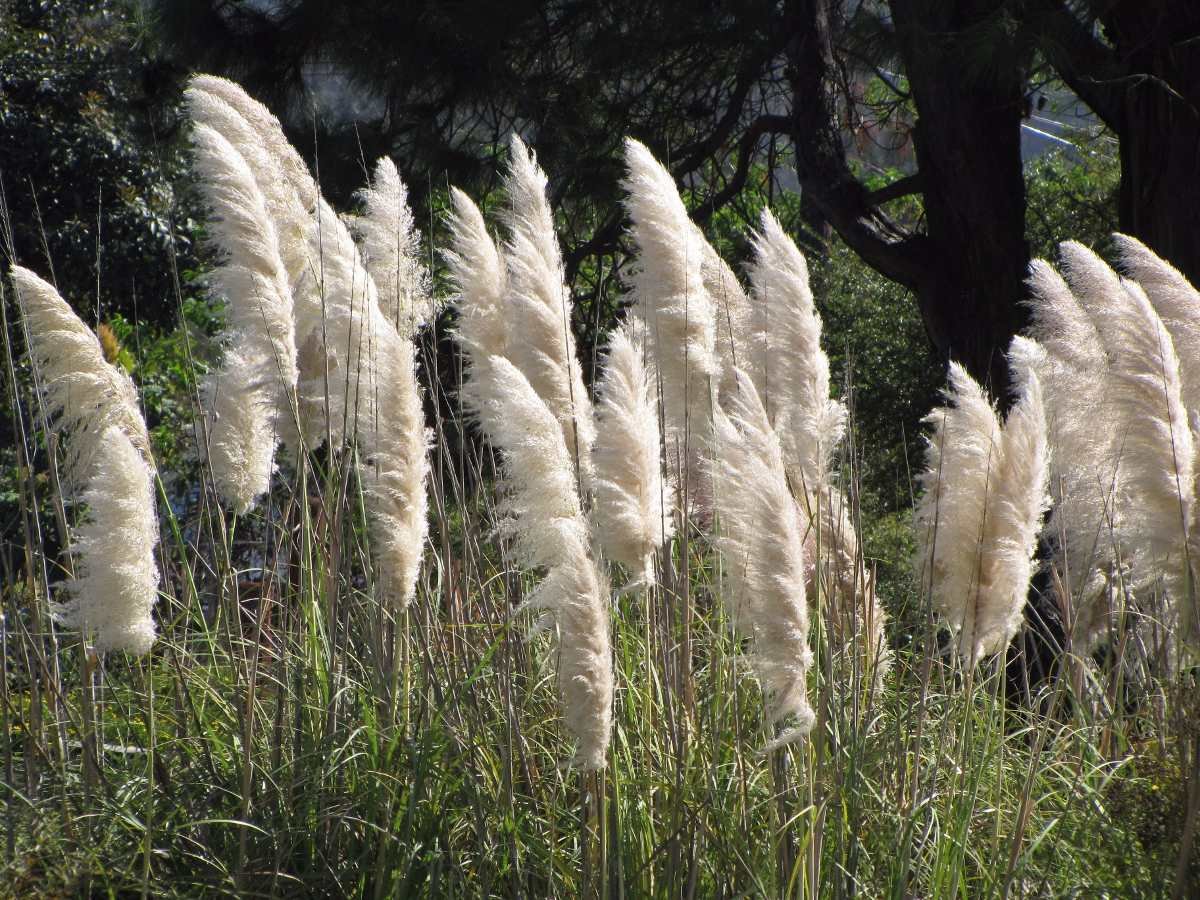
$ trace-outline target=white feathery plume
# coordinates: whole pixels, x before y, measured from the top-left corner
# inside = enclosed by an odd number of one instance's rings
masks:
[[[757,321],[749,298],[732,269],[705,238],[699,228],[695,226],[703,248],[702,277],[705,289],[715,308],[715,348],[722,370],[720,393],[722,397],[737,386],[732,369],[740,368],[750,374],[761,396],[763,387],[761,381],[762,365],[757,353],[756,331],[761,323]]]
[[[1039,349],[1032,340],[1015,336],[1009,350],[1010,365],[1021,394],[1006,418],[1002,432],[999,458],[989,490],[977,600],[960,633],[960,650],[972,665],[986,655],[1003,652],[1022,625],[1042,520],[1048,505],[1049,452],[1045,412],[1040,382],[1029,362]]]
[[[811,596],[826,595],[833,603],[831,619],[838,645],[862,648],[867,664],[880,677],[890,664],[883,629],[886,618],[862,560],[848,500],[832,483],[832,457],[844,434],[848,415],[844,404],[830,397],[829,361],[820,344],[822,325],[813,300],[806,259],[769,210],[763,210],[760,228],[752,237],[753,258],[749,272],[762,327],[752,329],[754,374],[770,420],[779,437],[786,471],[803,515],[806,533],[807,586]],[[855,630],[863,639],[853,642]]]
[[[317,446],[324,439],[326,427],[335,447],[359,429],[367,427],[376,388],[372,364],[376,332],[384,323],[378,306],[376,289],[346,226],[324,199],[320,199],[308,235],[309,268],[311,276],[299,286],[305,300],[297,302],[297,333],[306,335],[300,347],[302,375],[299,391],[300,423],[308,445]],[[319,317],[314,321],[306,321],[304,310],[315,310]]]
[[[821,321],[813,303],[806,260],[769,210],[764,210],[759,231],[752,236],[754,259],[749,271],[757,303],[764,308],[765,321],[771,323],[762,333],[756,353],[763,366],[764,401],[770,419],[780,437],[788,473],[796,490],[812,496],[829,487],[832,456],[845,431],[847,412],[844,404],[830,397],[829,361],[820,344]]]
[[[753,642],[748,662],[763,688],[768,720],[773,724],[794,717],[794,724],[767,745],[769,750],[808,734],[816,720],[807,696],[806,673],[812,664],[803,554],[804,524],[789,490],[779,442],[749,376],[738,368],[734,374],[736,388],[728,396],[728,410],[715,413],[714,500],[720,527],[718,542],[727,583],[726,602],[736,631]]]
[[[292,188],[303,207],[310,210],[315,208],[319,195],[319,190],[304,161],[288,141],[278,120],[263,104],[253,98],[239,85],[227,79],[210,75],[194,75],[189,84],[192,88],[218,97],[238,112],[258,133],[264,145],[273,158],[278,171]]]
[[[935,429],[927,444],[927,468],[918,479],[924,491],[916,511],[921,569],[935,606],[955,633],[959,651],[968,666],[973,667],[984,657],[1004,651],[1021,626],[1043,514],[1048,506],[1049,451],[1045,414],[1040,383],[1031,362],[1041,350],[1034,342],[1017,336],[1009,352],[1020,394],[1002,430],[995,412],[978,385],[958,363],[951,363],[946,398],[954,405],[935,409],[925,420]]]
[[[134,384],[124,371],[107,362],[97,336],[74,312],[57,290],[30,270],[13,265],[11,276],[25,324],[29,350],[40,380],[46,417],[52,427],[66,429],[70,436],[64,461],[65,473],[73,488],[80,488],[87,481],[101,451],[101,443],[107,426],[118,426],[151,466],[150,442]]]
[[[205,413],[206,439],[201,443],[219,496],[238,515],[244,514],[268,488],[274,465],[275,447],[280,438],[275,425],[276,409],[263,395],[258,374],[261,360],[248,355],[234,342],[225,349],[220,370],[206,378],[200,388],[201,405]]]
[[[655,551],[672,538],[674,530],[674,490],[662,471],[660,420],[656,394],[640,349],[644,341],[644,328],[638,319],[629,319],[612,334],[603,374],[598,389],[597,419],[598,433],[593,449],[594,477],[593,521],[605,553],[633,573],[631,585],[653,585],[655,578],[653,563]]]
[[[1073,614],[1072,637],[1077,646],[1088,649],[1107,632],[1108,583],[1123,555],[1115,539],[1120,485],[1113,430],[1095,426],[1108,416],[1108,357],[1095,326],[1061,276],[1044,260],[1035,260],[1030,265],[1031,325],[1029,332],[1037,343],[1027,346],[1024,361],[1037,375],[1043,389],[1049,441],[1052,449],[1049,481],[1054,502],[1046,529],[1053,542],[1057,570],[1072,598]]]
[[[421,234],[416,228],[407,197],[407,190],[392,160],[382,156],[376,164],[371,185],[357,193],[365,206],[364,214],[353,218],[352,227],[360,237],[367,267],[375,283],[384,317],[408,339],[435,317],[437,310],[428,271],[420,256]]]
[[[239,513],[249,509],[269,487],[275,445],[283,435],[295,443],[294,395],[298,379],[292,296],[272,219],[267,210],[264,196],[246,160],[219,131],[197,122],[191,134],[198,183],[210,214],[210,239],[224,259],[207,277],[213,293],[226,299],[228,319],[224,340],[230,350],[204,392],[209,400],[208,444],[217,451],[209,454],[214,476],[227,502]]]
[[[1200,292],[1176,269],[1135,238],[1121,234],[1113,234],[1119,252],[1122,268],[1143,289],[1171,335],[1179,359],[1183,403],[1192,418],[1194,441],[1197,433],[1196,419],[1200,410]],[[1197,631],[1198,616],[1195,597],[1177,597],[1181,633],[1191,646],[1200,646],[1200,635]],[[1194,503],[1189,524],[1190,560],[1193,573],[1200,570],[1200,503]],[[1195,469],[1195,477],[1200,479],[1200,464]]]
[[[312,201],[305,205],[293,184],[284,174],[263,133],[222,96],[204,88],[213,81],[210,76],[195,76],[184,94],[190,117],[197,124],[203,124],[220,133],[244,159],[261,193],[277,239],[277,251],[291,287],[304,275],[307,259],[306,237]]]
[[[703,283],[704,243],[689,217],[671,176],[643,144],[628,138],[625,144],[625,159],[628,172],[621,185],[628,194],[625,202],[632,221],[632,235],[638,247],[640,269],[633,274],[633,288],[640,316],[646,321],[648,354],[661,382],[662,409],[669,456],[683,464],[686,449],[694,459],[708,442],[715,403],[714,391],[720,367],[716,352],[716,309]]]
[[[1194,440],[1182,400],[1182,379],[1171,336],[1140,287],[1132,282],[1124,282],[1089,249],[1075,242],[1066,242],[1059,247],[1072,291],[1092,318],[1109,355],[1109,415],[1115,422],[1115,451],[1119,456],[1122,486],[1132,501],[1124,504],[1120,538],[1133,551],[1135,582],[1146,585],[1162,572],[1168,591],[1175,602],[1188,597],[1188,536],[1194,498]]]
[[[543,625],[554,624],[558,635],[558,684],[566,724],[579,743],[573,763],[585,771],[604,768],[612,723],[613,677],[609,635],[610,617],[605,580],[588,550],[588,531],[579,500],[573,463],[556,418],[522,373],[505,357],[474,357],[470,377],[477,382],[478,414],[483,431],[503,455],[506,496],[504,507],[510,518],[506,526],[515,536],[519,558],[526,567],[547,569],[546,575],[522,607],[545,613]]]
[[[426,430],[412,342],[385,321],[375,330],[372,367],[377,386],[372,415],[363,435],[364,494],[372,535],[372,548],[379,562],[381,592],[399,610],[405,609],[413,596],[428,532],[426,484],[429,472],[429,436]]]
[[[949,387],[945,390],[946,406],[936,408],[923,420],[934,429],[926,439],[926,468],[917,479],[922,491],[915,510],[918,551],[918,569],[922,574],[922,588],[930,591],[934,606],[958,636],[960,653],[972,660],[977,638],[973,637],[975,609],[985,599],[980,597],[988,509],[996,483],[1002,448],[1000,422],[980,387],[959,363],[951,362],[948,375]]]
[[[104,427],[96,444],[96,466],[82,498],[88,507],[88,520],[76,530],[72,550],[77,560],[76,576],[68,585],[70,600],[53,606],[53,614],[64,626],[91,633],[97,652],[121,650],[140,655],[149,651],[156,637],[152,612],[160,579],[153,551],[159,537],[152,472],[121,426]]]
[[[596,436],[592,407],[584,382],[571,325],[570,291],[564,282],[563,266],[551,210],[546,193],[547,179],[532,153],[515,133],[511,139],[509,167],[503,182],[511,204],[505,216],[510,236],[505,246],[512,332],[521,336],[508,347],[508,356],[556,415],[572,458],[577,461],[585,486],[590,482],[591,448]]]
[[[259,185],[276,228],[279,252],[293,297],[294,332],[300,381],[309,387],[308,402],[301,396],[299,424],[306,446],[317,446],[324,440],[324,388],[326,356],[321,325],[325,312],[320,281],[323,273],[317,254],[313,254],[314,234],[313,218],[321,195],[303,159],[289,143],[276,116],[232,81],[211,75],[195,75],[190,81],[186,97],[194,118],[218,130],[242,153]],[[280,438],[293,450],[300,449],[300,435],[286,422]]]
[[[457,313],[457,339],[467,351],[470,362],[484,361],[490,356],[507,356],[509,325],[506,319],[507,278],[502,254],[488,233],[482,215],[472,200],[458,188],[451,188],[452,213],[449,220],[450,250],[443,252],[455,291],[452,301]],[[468,409],[477,408],[481,399],[475,395],[482,386],[478,379],[467,378],[462,387],[462,400]]]
[[[1118,251],[1121,269],[1144,290],[1157,313],[1170,333],[1180,364],[1184,406],[1190,412],[1200,409],[1200,294],[1180,272],[1135,238],[1117,233],[1112,236]]]
[[[828,598],[832,650],[846,658],[849,651],[857,657],[860,672],[869,672],[878,688],[891,666],[892,655],[886,639],[887,617],[872,575],[868,570],[860,549],[850,501],[838,487],[830,486],[818,496],[804,498],[798,504],[805,530],[804,550],[806,591],[810,598]]]

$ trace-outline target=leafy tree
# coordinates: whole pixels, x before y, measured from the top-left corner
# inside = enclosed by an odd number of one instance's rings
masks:
[[[1200,91],[1200,5],[1190,1],[1146,2],[1139,0],[1026,0],[1020,12],[1041,53],[1070,87],[1117,136],[1120,146],[1119,226],[1122,231],[1138,236],[1195,282],[1200,281]]]
[[[159,323],[171,321],[177,311],[170,258],[178,253],[181,267],[190,265],[192,245],[186,236],[194,225],[173,186],[183,169],[172,107],[176,86],[149,56],[136,20],[120,0],[18,0],[0,6],[0,179],[10,232],[6,234],[2,255],[52,276],[61,292],[93,321],[115,312]]]

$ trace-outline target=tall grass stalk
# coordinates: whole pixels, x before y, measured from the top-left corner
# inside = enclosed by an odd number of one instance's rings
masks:
[[[494,454],[467,436],[444,392],[455,388],[437,360],[445,322],[418,334],[421,364],[433,392],[429,551],[403,613],[381,603],[355,440],[288,455],[259,505],[239,517],[222,510],[213,474],[201,463],[186,478],[155,481],[162,521],[158,645],[143,661],[109,653],[92,677],[79,635],[54,626],[48,609],[63,575],[60,546],[77,510],[48,472],[57,448],[42,438],[39,393],[25,389],[20,336],[5,328],[6,387],[14,415],[20,545],[0,546],[0,743],[5,837],[0,896],[137,894],[143,896],[481,896],[735,897],[1186,895],[1195,883],[1196,784],[1195,711],[1148,662],[1140,631],[1123,630],[1098,663],[1077,648],[1023,704],[1009,698],[1001,659],[966,666],[939,631],[930,590],[890,594],[892,670],[880,680],[872,673],[865,628],[841,637],[832,579],[818,576],[808,597],[814,662],[804,679],[816,716],[810,735],[762,754],[770,738],[761,685],[747,676],[744,641],[730,627],[727,566],[708,539],[712,524],[684,479],[675,535],[659,552],[653,588],[608,596],[613,616],[605,625],[613,674],[612,736],[599,771],[572,773],[560,765],[574,741],[563,724],[556,649],[546,635],[526,636],[512,613],[532,596],[542,575],[515,563],[511,535],[496,532],[505,511],[495,491]],[[861,459],[853,446],[834,461],[862,539],[853,565],[865,572],[903,565],[902,553],[881,559],[856,487]],[[1133,621],[1149,615],[1116,568],[1118,612]],[[682,425],[676,447],[700,447],[701,438]],[[86,774],[90,733],[100,777]],[[698,387],[714,403],[718,384],[705,379]],[[678,477],[688,454],[668,452]],[[185,417],[202,418],[194,395]]]

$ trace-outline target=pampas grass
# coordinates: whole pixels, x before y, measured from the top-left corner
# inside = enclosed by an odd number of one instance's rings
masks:
[[[197,122],[191,135],[199,186],[210,212],[210,239],[224,259],[208,276],[212,293],[227,300],[227,326],[222,340],[231,349],[202,390],[207,400],[209,461],[222,496],[238,514],[247,511],[268,488],[273,468],[273,449],[282,434],[294,435],[296,416],[294,399],[298,375],[292,297],[275,230],[262,193],[246,160],[220,132]]]
[[[392,160],[382,156],[376,163],[371,184],[357,194],[365,206],[364,214],[352,218],[352,228],[360,238],[367,268],[376,285],[380,306],[384,316],[404,337],[409,338],[433,319],[437,312],[428,270],[420,258],[420,233],[416,228],[407,197],[407,190]]]
[[[456,290],[455,303],[459,319],[456,337],[469,359],[469,376],[460,393],[465,409],[476,417],[483,435],[502,453],[504,465],[504,515],[501,531],[514,537],[519,564],[547,573],[521,608],[543,613],[538,628],[554,626],[558,637],[558,685],[566,725],[579,743],[572,763],[585,772],[605,767],[612,720],[613,682],[606,580],[588,547],[589,530],[582,511],[575,464],[558,417],[506,354],[511,347],[504,306],[507,290],[503,256],[487,232],[479,210],[465,194],[452,190],[451,249],[445,255]]]
[[[1044,407],[1037,375],[1024,366],[1017,377],[1024,388],[1003,429],[981,388],[958,363],[951,363],[946,397],[951,405],[934,410],[925,420],[934,428],[927,444],[927,467],[918,479],[923,490],[915,514],[919,552],[918,561],[935,606],[955,633],[959,652],[971,668],[984,657],[1003,651],[1019,629],[1029,584],[1041,516],[1047,504],[1048,455]],[[1015,347],[1018,360],[1027,359],[1030,349],[1019,340]]]
[[[629,587],[654,584],[654,553],[674,536],[674,489],[662,474],[660,421],[656,395],[642,356],[643,329],[637,319],[627,321],[612,334],[603,374],[598,389],[598,436],[592,453],[595,467],[593,521],[606,555],[628,569],[633,577]]]
[[[763,310],[753,308],[750,300],[732,269],[695,227],[703,248],[702,277],[704,287],[715,308],[715,350],[720,361],[722,373],[719,392],[722,397],[729,391],[736,389],[735,367],[750,373],[761,395],[762,387],[760,378],[761,360],[757,352],[756,330],[762,324]]]
[[[572,461],[556,417],[517,368],[503,356],[473,357],[472,379],[476,381],[477,412],[483,431],[503,454],[506,522],[503,529],[515,537],[519,561],[526,567],[546,570],[545,576],[521,607],[545,614],[538,627],[554,627],[557,634],[558,683],[565,723],[579,743],[572,763],[585,772],[605,767],[612,720],[613,684],[607,582],[588,549],[588,529],[582,513]]]
[[[373,413],[362,437],[362,451],[366,464],[363,479],[365,501],[371,526],[372,549],[378,565],[381,594],[399,611],[407,607],[413,595],[428,532],[426,481],[429,473],[428,442],[412,342],[385,321],[376,331],[373,366],[377,386]]]
[[[827,596],[832,603],[830,619],[838,647],[861,651],[866,667],[881,677],[888,668],[890,656],[883,632],[886,617],[864,565],[849,502],[832,481],[833,456],[844,435],[848,414],[844,404],[830,396],[829,360],[820,343],[822,325],[811,294],[807,264],[802,254],[769,210],[763,211],[759,230],[752,235],[753,260],[749,268],[757,326],[742,325],[750,351],[751,374],[779,440],[785,472],[798,500],[805,524],[806,581],[810,597]]]
[[[814,497],[830,485],[832,454],[844,435],[847,413],[844,404],[830,397],[829,361],[820,344],[821,321],[813,303],[806,260],[769,210],[763,210],[760,228],[752,237],[754,260],[749,270],[756,301],[763,309],[764,326],[755,352],[762,368],[761,383],[767,413],[780,438],[784,461],[796,491]]]
[[[118,426],[148,464],[152,462],[150,443],[134,383],[124,371],[106,361],[98,336],[83,323],[53,286],[26,268],[13,266],[10,273],[24,321],[29,352],[40,382],[44,412],[51,427],[65,429],[70,435],[64,463],[67,478],[76,489],[84,486],[102,452],[107,427]]]
[[[1134,238],[1114,233],[1113,238],[1119,252],[1121,266],[1144,291],[1170,334],[1180,363],[1181,395],[1185,408],[1191,415],[1193,441],[1196,441],[1197,418],[1200,413],[1200,294],[1181,273]],[[1176,598],[1179,635],[1194,648],[1200,648],[1200,600],[1196,597],[1195,574],[1200,566],[1200,506],[1193,500],[1192,514],[1189,523],[1189,561],[1193,575],[1186,594]],[[1194,478],[1200,478],[1200,464],[1193,463]]]
[[[1169,332],[1180,364],[1181,389],[1185,407],[1188,411],[1200,410],[1200,294],[1181,273],[1135,238],[1120,234],[1113,234],[1113,240],[1118,252],[1120,268],[1144,290],[1154,309]]]
[[[1009,348],[1009,362],[1019,397],[1006,417],[984,531],[984,564],[980,572],[979,601],[969,626],[962,631],[971,635],[969,659],[975,662],[985,655],[1003,652],[1022,624],[1043,516],[1050,503],[1048,489],[1050,453],[1042,388],[1030,361],[1039,349],[1033,341],[1019,336],[1014,338]]]
[[[72,549],[77,565],[76,576],[67,586],[71,599],[53,607],[54,616],[66,627],[78,629],[89,635],[98,652],[121,650],[140,655],[149,651],[156,637],[152,611],[157,595],[159,574],[154,555],[158,534],[152,471],[122,428],[111,425],[104,427],[96,444],[96,462],[94,472],[82,497],[88,508],[87,521],[75,531]]]
[[[696,456],[709,438],[715,402],[716,379],[720,371],[716,348],[716,309],[704,285],[705,243],[689,218],[671,176],[643,144],[628,138],[625,145],[626,176],[621,185],[628,194],[625,203],[632,221],[632,236],[638,247],[638,268],[631,277],[638,313],[646,323],[648,355],[659,377],[667,448],[675,463],[687,469],[692,467],[687,458]]]
[[[1095,326],[1061,276],[1044,260],[1033,261],[1028,279],[1032,324],[1028,332],[1038,343],[1029,346],[1026,360],[1043,386],[1049,441],[1054,450],[1050,468],[1051,495],[1054,501],[1046,530],[1054,547],[1054,564],[1072,602],[1072,640],[1087,651],[1109,631],[1109,586],[1123,553],[1119,545],[1117,519],[1124,504],[1120,502],[1119,461],[1114,450],[1115,430],[1096,426],[1108,416],[1108,357]]]
[[[508,271],[508,316],[512,332],[520,337],[509,345],[507,354],[553,412],[562,430],[567,446],[580,471],[584,486],[590,482],[591,448],[596,436],[592,406],[584,383],[571,324],[570,289],[565,285],[562,261],[546,191],[548,183],[533,154],[515,134],[511,139],[509,167],[503,182],[510,202],[506,217],[509,234],[504,250]]]
[[[194,76],[184,94],[191,121],[211,128],[222,135],[245,161],[260,192],[272,225],[277,244],[277,252],[285,270],[289,287],[295,284],[304,273],[307,257],[305,238],[311,214],[312,199],[303,200],[292,181],[287,178],[278,160],[278,156],[268,145],[269,136],[265,135],[234,106],[219,94],[210,92],[215,80],[208,76]],[[241,89],[225,84],[224,95]],[[225,248],[226,252],[234,253],[234,248]]]
[[[227,79],[211,75],[199,74],[190,79],[190,87],[219,98],[239,113],[258,135],[273,161],[276,172],[290,185],[301,205],[310,211],[315,208],[319,195],[319,190],[304,161],[287,139],[277,118],[262,104],[248,95],[238,84]]]
[[[376,289],[346,225],[324,199],[320,200],[308,234],[309,276],[301,285],[297,305],[297,338],[300,346],[301,372],[299,403],[301,429],[309,446],[318,446],[327,434],[335,448],[367,424],[370,404],[376,388],[371,363],[376,330],[384,323],[378,304]],[[309,318],[315,311],[317,319]]]
[[[813,661],[808,642],[809,619],[804,586],[803,521],[788,488],[780,444],[749,376],[735,369],[736,389],[728,395],[728,414],[719,410],[715,418],[714,503],[718,514],[720,534],[717,543],[723,558],[727,585],[726,602],[736,630],[753,642],[748,660],[763,689],[768,719],[772,724],[791,719],[794,723],[766,745],[768,750],[807,735],[816,721],[807,697],[806,674]]]
[[[458,313],[457,333],[459,341],[473,354],[483,358],[507,355],[509,327],[506,317],[505,301],[507,289],[507,278],[502,254],[488,233],[481,213],[472,200],[458,188],[451,188],[452,213],[449,220],[450,249],[443,254],[456,292],[451,300]],[[464,385],[464,390],[469,397],[470,381]]]
[[[1171,597],[1176,601],[1189,596],[1188,537],[1194,499],[1194,439],[1183,404],[1180,369],[1171,336],[1139,286],[1122,280],[1089,249],[1073,241],[1061,245],[1062,260],[1073,292],[1094,321],[1109,358],[1109,407],[1124,486],[1132,501],[1124,505],[1120,537],[1133,553],[1135,584],[1149,586],[1161,575]]]

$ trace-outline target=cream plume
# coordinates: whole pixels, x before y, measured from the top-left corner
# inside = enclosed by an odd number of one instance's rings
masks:
[[[384,322],[378,306],[376,290],[347,227],[322,198],[308,234],[310,276],[300,286],[303,302],[297,301],[297,335],[305,335],[300,350],[303,371],[299,391],[300,422],[308,443],[315,447],[324,439],[326,427],[335,446],[341,445],[347,437],[368,426],[369,405],[376,389],[372,364],[375,334]],[[319,318],[309,322],[303,310],[316,311]]]
[[[371,185],[358,193],[366,208],[363,215],[354,217],[352,226],[361,238],[368,269],[376,285],[380,304],[385,318],[395,326],[403,337],[409,338],[435,317],[437,311],[428,270],[419,257],[421,237],[408,204],[407,190],[392,160],[382,156],[376,164]]]
[[[1185,406],[1189,411],[1200,409],[1200,294],[1181,273],[1135,238],[1121,234],[1114,234],[1113,239],[1118,251],[1121,269],[1141,286],[1170,334],[1181,366],[1180,372]]]
[[[831,620],[839,650],[852,645],[877,677],[885,673],[891,658],[884,639],[885,615],[862,558],[848,500],[832,483],[833,455],[845,432],[847,411],[843,403],[830,397],[829,361],[820,344],[822,324],[814,305],[806,260],[769,210],[764,210],[759,231],[752,235],[753,259],[749,271],[761,327],[752,329],[754,375],[769,418],[778,434],[786,472],[805,521],[807,586],[811,596],[825,595],[832,601]]]
[[[762,333],[756,354],[764,368],[762,379],[767,413],[780,437],[785,463],[795,489],[813,495],[829,487],[833,452],[844,434],[847,416],[846,406],[830,397],[829,361],[820,344],[821,321],[813,303],[806,260],[769,210],[764,210],[759,231],[753,237],[754,260],[749,271],[757,303],[763,308],[765,321],[769,323]]]
[[[451,188],[452,213],[449,220],[451,249],[443,252],[455,291],[452,301],[457,313],[457,339],[466,350],[471,363],[481,362],[492,356],[507,356],[509,327],[506,316],[507,279],[502,255],[487,231],[482,215],[472,200],[458,188]],[[462,387],[462,400],[468,409],[477,408],[481,400],[477,393],[481,386],[478,380],[468,377]]]
[[[412,599],[428,532],[426,484],[429,472],[428,450],[429,442],[416,372],[413,344],[386,321],[375,329],[372,366],[377,386],[371,418],[363,436],[365,502],[371,524],[372,548],[379,562],[381,592],[401,611]]]
[[[596,436],[592,406],[584,383],[571,324],[570,290],[564,282],[563,266],[551,209],[546,194],[547,180],[534,155],[515,134],[511,142],[509,168],[504,181],[511,205],[506,216],[509,238],[505,246],[512,332],[521,336],[509,345],[507,356],[525,376],[555,414],[572,457],[578,463],[584,485],[590,482],[591,448]]]
[[[277,239],[277,252],[282,262],[290,288],[304,275],[307,258],[306,238],[312,201],[306,207],[292,182],[286,178],[263,133],[224,98],[203,88],[213,80],[208,76],[195,76],[184,93],[190,116],[195,123],[206,125],[221,134],[244,159],[261,193]]]
[[[319,195],[318,188],[303,160],[287,139],[277,118],[262,104],[248,95],[241,86],[227,79],[210,75],[199,74],[192,77],[189,83],[191,88],[210,94],[221,99],[239,113],[255,130],[273,159],[277,170],[292,188],[303,207],[310,210],[315,208]]]
[[[1162,572],[1172,599],[1187,598],[1189,585],[1187,541],[1194,497],[1194,441],[1182,400],[1182,380],[1171,336],[1139,286],[1122,280],[1090,250],[1076,242],[1065,242],[1060,248],[1071,289],[1095,323],[1109,356],[1109,414],[1113,421],[1123,487],[1132,501],[1124,505],[1120,538],[1133,551],[1136,583],[1146,585]]]
[[[482,356],[506,355],[508,347],[508,327],[505,317],[507,282],[503,258],[497,246],[488,233],[482,216],[474,202],[458,188],[452,188],[452,213],[449,221],[451,249],[444,254],[456,292],[454,300],[459,315],[458,334],[463,342],[478,349]]]
[[[659,413],[656,394],[642,357],[643,327],[637,319],[630,319],[612,333],[604,370],[598,389],[598,435],[592,452],[595,469],[593,514],[596,532],[607,555],[627,568],[634,578],[630,586],[654,584],[654,552],[671,539],[674,531],[674,488],[663,478]]]
[[[1004,422],[999,458],[989,490],[977,604],[965,623],[960,638],[960,649],[971,663],[987,655],[1003,652],[1021,626],[1034,565],[1038,536],[1048,503],[1049,456],[1046,420],[1041,385],[1029,361],[1040,351],[1034,341],[1017,336],[1010,345],[1009,360],[1020,394]],[[969,636],[970,644],[961,638]]]
[[[76,576],[68,585],[70,600],[54,606],[53,615],[67,627],[90,633],[98,652],[121,650],[140,655],[149,651],[156,637],[152,612],[160,579],[153,551],[158,539],[153,474],[121,426],[104,427],[96,444],[96,466],[82,498],[88,508],[88,519],[75,533],[72,551],[78,562]]]
[[[757,316],[745,291],[733,271],[696,226],[696,231],[703,248],[702,278],[705,289],[715,308],[715,348],[722,370],[720,389],[721,397],[737,387],[733,372],[734,368],[740,368],[751,375],[757,389],[762,393],[761,373],[762,365],[758,358],[757,335],[763,310]]]
[[[542,611],[557,628],[558,685],[566,724],[579,743],[573,763],[585,771],[604,768],[612,723],[613,677],[609,635],[610,615],[605,581],[588,550],[588,530],[581,511],[573,463],[556,418],[519,370],[504,357],[474,357],[470,377],[478,382],[474,392],[479,399],[477,411],[483,431],[503,454],[506,497],[503,506],[510,518],[506,527],[514,534],[521,563],[529,568],[546,568],[546,575],[521,608]]]
[[[794,716],[795,724],[766,745],[769,750],[809,733],[816,719],[807,699],[806,673],[813,661],[808,641],[809,621],[806,599],[803,550],[804,524],[789,490],[780,444],[749,376],[738,368],[734,374],[736,389],[728,395],[728,413],[718,410],[715,417],[714,497],[720,528],[718,546],[722,554],[727,585],[726,603],[737,632],[753,641],[749,664],[762,685],[769,722],[776,723]]]
[[[829,622],[831,630],[831,649],[846,660],[852,653],[857,660],[860,672],[869,673],[877,688],[891,667],[892,654],[886,638],[887,617],[872,575],[868,570],[860,548],[850,500],[836,487],[830,487],[820,494],[797,501],[805,531],[804,551],[806,592],[815,604],[817,597],[825,597],[829,602]]]
[[[64,429],[70,434],[64,464],[68,480],[77,490],[87,481],[100,453],[105,431],[109,425],[119,427],[149,464],[152,460],[147,429],[139,407],[137,391],[127,373],[106,361],[97,335],[83,323],[54,287],[26,268],[12,266],[11,276],[25,324],[29,351],[43,390],[44,412],[51,427]]]
[[[210,463],[224,499],[239,513],[246,511],[268,489],[273,466],[273,449],[281,435],[294,436],[295,423],[294,396],[298,376],[292,298],[275,230],[256,178],[243,157],[223,135],[205,124],[196,124],[191,135],[198,183],[210,214],[210,239],[224,259],[208,277],[212,293],[226,298],[228,320],[224,341],[231,349],[203,392],[208,399]]]
[[[1035,260],[1030,266],[1031,320],[1030,334],[1038,343],[1029,346],[1025,364],[1034,369],[1043,388],[1049,440],[1051,446],[1050,485],[1054,502],[1046,530],[1054,544],[1057,570],[1071,596],[1074,610],[1073,641],[1086,651],[1107,631],[1108,581],[1122,556],[1116,538],[1120,491],[1113,430],[1095,426],[1108,417],[1108,358],[1096,327],[1060,275],[1044,260]]]
[[[633,224],[631,233],[638,247],[640,268],[632,277],[639,315],[646,321],[648,354],[661,380],[662,408],[669,455],[682,462],[687,448],[694,459],[706,445],[711,429],[719,364],[715,351],[716,311],[704,285],[703,270],[705,255],[704,243],[689,217],[671,176],[643,144],[628,138],[625,144],[627,175],[621,184],[628,195],[625,202]]]
[[[206,435],[201,446],[220,497],[238,515],[244,514],[268,488],[274,465],[275,447],[280,437],[274,425],[276,410],[264,397],[258,378],[260,360],[248,356],[234,343],[225,349],[220,370],[207,377],[200,387],[201,406],[204,410]]]
[[[1192,417],[1194,442],[1197,417],[1200,406],[1200,294],[1180,272],[1136,239],[1122,234],[1113,234],[1120,255],[1121,265],[1145,292],[1170,334],[1179,359],[1182,397],[1185,407]],[[1197,609],[1197,593],[1193,577],[1190,596],[1186,593],[1176,599],[1180,633],[1193,648],[1200,647],[1200,632],[1196,629],[1200,618]],[[1192,572],[1200,571],[1200,505],[1194,502],[1189,527],[1189,553]],[[1200,478],[1200,466],[1194,466],[1194,477]]]
[[[946,399],[954,405],[936,409],[924,419],[935,429],[926,446],[926,469],[918,479],[924,490],[916,511],[919,568],[934,605],[955,632],[960,654],[971,667],[986,655],[1001,653],[1020,627],[1045,498],[1049,472],[1042,393],[1035,373],[1022,370],[1019,377],[1024,389],[1003,430],[981,388],[957,362],[951,362]]]

